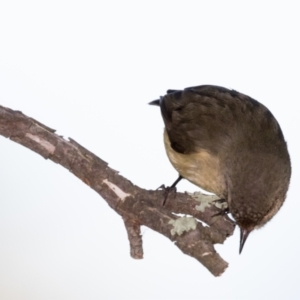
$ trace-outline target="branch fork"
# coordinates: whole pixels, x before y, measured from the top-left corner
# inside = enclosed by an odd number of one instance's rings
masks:
[[[224,242],[226,238],[232,235],[235,227],[234,222],[226,215],[218,215],[222,210],[223,201],[218,202],[216,196],[206,195],[199,193],[190,194],[177,192],[169,196],[165,206],[161,205],[165,196],[164,191],[158,190],[146,190],[136,186],[127,179],[118,174],[118,172],[110,168],[107,163],[72,139],[67,140],[56,134],[54,130],[19,112],[0,106],[0,134],[30,149],[43,157],[63,166],[93,189],[123,218],[129,241],[131,256],[136,259],[143,258],[142,238],[139,226],[144,225],[162,234],[169,239],[184,253],[196,259],[202,264],[215,276],[219,276],[224,272],[228,265],[214,249],[214,244]],[[184,214],[183,218],[177,214]]]

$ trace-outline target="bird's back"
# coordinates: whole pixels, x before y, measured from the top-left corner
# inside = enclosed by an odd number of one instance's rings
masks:
[[[196,87],[187,88],[182,91],[173,91],[162,97],[160,103],[161,109],[167,132],[171,142],[172,148],[179,153],[188,154],[196,152],[200,149],[208,149],[211,153],[220,155],[224,151],[234,150],[232,148],[238,147],[245,148],[244,146],[257,148],[262,144],[273,147],[279,138],[284,139],[281,130],[277,122],[269,110],[257,101],[247,96],[236,91],[216,86],[205,85]]]

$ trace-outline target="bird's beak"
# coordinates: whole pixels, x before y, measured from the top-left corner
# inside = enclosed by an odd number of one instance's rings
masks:
[[[249,235],[252,230],[242,229],[241,227],[240,243],[239,253],[240,255],[242,251],[245,243]]]

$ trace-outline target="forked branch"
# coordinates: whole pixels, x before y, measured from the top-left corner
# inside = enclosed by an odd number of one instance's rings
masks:
[[[165,206],[161,206],[164,200],[164,191],[158,190],[145,190],[135,185],[109,167],[107,163],[71,139],[67,140],[56,134],[54,130],[19,112],[0,106],[0,134],[28,148],[44,157],[66,168],[98,193],[109,205],[115,211],[122,216],[127,230],[130,243],[132,258],[143,258],[142,239],[139,226],[144,225],[162,234],[168,238],[186,254],[193,257],[203,264],[213,275],[219,276],[224,272],[228,265],[215,250],[213,245],[217,243],[223,243],[225,239],[233,233],[235,225],[226,215],[217,215],[221,210],[214,197],[197,193],[191,196],[185,193],[171,193]],[[175,214],[183,214],[188,216],[180,217]]]

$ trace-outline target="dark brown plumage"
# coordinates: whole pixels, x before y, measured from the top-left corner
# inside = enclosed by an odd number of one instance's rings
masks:
[[[180,90],[169,90],[166,95],[149,104],[159,105],[165,125],[164,140],[167,154],[172,164],[182,177],[202,188],[216,194],[228,202],[229,210],[241,230],[240,253],[249,234],[253,229],[261,227],[273,217],[284,202],[289,184],[291,172],[290,160],[286,143],[279,125],[269,110],[259,102],[239,92],[221,87],[208,85],[204,85]]]

